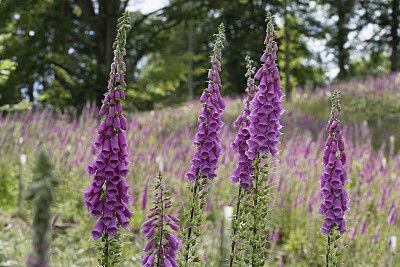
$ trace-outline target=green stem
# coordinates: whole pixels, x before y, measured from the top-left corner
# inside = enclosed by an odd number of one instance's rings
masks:
[[[330,256],[331,246],[331,231],[330,231],[327,236],[327,241],[326,256],[326,267],[329,267],[330,265],[330,258],[331,254]]]
[[[161,213],[159,218],[160,222],[160,238],[157,256],[157,267],[161,266],[160,265],[160,261],[162,245],[163,235],[163,217],[164,212],[163,195],[163,188],[161,184],[160,185],[160,195]]]
[[[195,182],[192,192],[192,196],[193,196],[191,205],[190,218],[188,224],[188,231],[186,239],[187,243],[184,254],[185,256],[185,266],[187,265],[189,258],[189,254],[190,246],[191,244],[190,239],[192,232],[192,226],[195,210],[195,204],[197,200],[197,193],[199,180],[199,176],[197,176]]]
[[[104,263],[104,267],[108,267],[109,265],[109,249],[108,234],[105,234],[104,237],[104,246],[103,253],[105,262]]]
[[[234,262],[235,256],[234,257],[236,241],[235,238],[237,228],[237,224],[236,224],[240,215],[240,211],[239,213],[240,207],[241,198],[242,188],[240,184],[239,186],[238,197],[237,201],[236,210],[236,214],[233,220],[232,225],[232,239],[230,257],[230,262],[229,266],[232,267]]]
[[[259,167],[260,159],[257,155],[255,167],[254,188],[253,207],[253,212],[252,210],[253,216],[253,223],[252,236],[253,240],[252,251],[252,265],[250,266],[256,266],[255,260],[255,253],[257,249],[257,245],[254,239],[257,236],[258,222],[255,217],[256,217],[256,213],[258,212],[257,208],[258,204],[258,187],[259,171]]]

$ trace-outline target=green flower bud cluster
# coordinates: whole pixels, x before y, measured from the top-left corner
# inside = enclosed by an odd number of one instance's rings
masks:
[[[202,227],[204,219],[204,210],[206,206],[209,189],[209,185],[210,181],[207,177],[199,177],[191,187],[190,189],[192,193],[189,201],[187,205],[185,206],[184,215],[182,235],[183,244],[181,252],[180,266],[194,266],[194,264],[199,263],[200,259],[198,253],[198,247],[202,234]]]
[[[32,236],[32,245],[31,252],[27,259],[27,266],[36,267],[48,266],[48,251],[50,246],[51,232],[51,206],[54,200],[54,188],[59,183],[58,179],[53,176],[53,167],[47,155],[43,152],[41,152],[38,157],[36,163],[36,169],[35,167],[33,178],[27,198],[28,200],[32,201],[33,209]]]

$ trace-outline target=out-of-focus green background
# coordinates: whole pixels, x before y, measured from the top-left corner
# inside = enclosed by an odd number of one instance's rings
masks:
[[[105,88],[112,56],[112,44],[116,30],[116,20],[125,9],[131,11],[132,29],[128,37],[127,57],[128,103],[130,110],[148,110],[154,107],[171,105],[198,96],[204,87],[212,37],[221,21],[226,25],[226,47],[223,52],[223,95],[239,95],[244,93],[244,57],[248,54],[258,62],[263,46],[266,12],[270,10],[275,15],[278,34],[279,54],[278,63],[281,71],[282,81],[289,100],[295,87],[313,90],[318,85],[394,71],[399,68],[399,0],[342,0],[338,1],[278,0],[132,0],[128,1],[116,0],[108,1],[86,0],[0,0],[0,105],[14,104],[26,99],[36,104],[47,105],[63,110],[72,106],[81,109],[87,101],[100,101]]]

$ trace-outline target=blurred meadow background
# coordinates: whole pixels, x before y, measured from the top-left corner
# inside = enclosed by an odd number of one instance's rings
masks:
[[[45,150],[49,155],[60,183],[55,192],[55,203],[52,210],[50,266],[97,266],[95,242],[88,236],[94,221],[84,209],[82,193],[91,182],[85,168],[94,158],[92,147],[98,125],[97,110],[106,88],[117,19],[125,9],[130,12],[132,29],[128,36],[126,62],[127,98],[124,104],[128,123],[127,135],[130,169],[127,180],[131,187],[133,216],[130,231],[122,232],[123,254],[121,266],[140,266],[145,240],[139,228],[145,219],[160,162],[163,166],[165,179],[172,192],[174,213],[180,214],[190,192],[185,177],[195,147],[192,143],[197,126],[197,119],[201,106],[197,100],[206,85],[211,39],[221,21],[226,25],[226,43],[222,55],[222,94],[227,106],[223,119],[225,124],[222,134],[222,154],[217,177],[212,184],[208,202],[201,251],[203,266],[226,266],[229,253],[232,209],[237,188],[230,180],[237,158],[230,145],[237,133],[232,124],[243,109],[243,96],[246,85],[244,56],[251,55],[259,68],[265,33],[265,13],[270,10],[275,15],[278,48],[278,63],[285,95],[282,136],[279,155],[273,161],[271,180],[273,191],[271,198],[271,234],[265,237],[270,240],[267,266],[324,266],[324,239],[319,230],[323,219],[318,213],[323,150],[326,137],[325,127],[330,111],[330,96],[334,90],[341,90],[343,95],[342,112],[348,161],[346,167],[349,177],[346,187],[350,198],[350,211],[346,214],[348,230],[341,240],[342,266],[400,266],[398,239],[400,235],[400,158],[398,154],[400,142],[400,51],[399,0],[350,0],[328,1],[278,0],[274,1],[252,0],[132,0],[128,1],[64,0],[0,0],[0,179],[0,266],[24,266],[30,247],[32,204],[26,197],[38,151]]]

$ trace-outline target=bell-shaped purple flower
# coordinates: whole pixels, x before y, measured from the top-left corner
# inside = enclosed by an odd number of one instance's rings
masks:
[[[279,72],[276,64],[277,52],[278,47],[274,40],[276,33],[274,29],[272,16],[268,18],[265,42],[266,48],[260,59],[263,64],[260,69],[256,72],[255,77],[259,82],[258,90],[251,102],[251,110],[249,116],[250,125],[249,127],[250,137],[247,141],[248,149],[245,154],[253,161],[258,155],[263,155],[269,153],[274,157],[278,152],[277,147],[279,143],[278,137],[282,134],[280,130],[282,127],[280,123],[281,114],[285,111],[282,107],[282,98],[283,96]]]
[[[348,178],[344,167],[345,163],[345,150],[342,132],[342,125],[338,118],[340,110],[340,103],[339,101],[340,93],[335,92],[332,98],[332,110],[330,119],[327,127],[329,136],[326,143],[322,161],[324,165],[324,169],[320,179],[321,194],[322,202],[320,206],[319,213],[325,216],[323,224],[321,228],[322,233],[327,234],[331,232],[332,228],[337,227],[342,235],[346,230],[346,222],[344,214],[348,209],[348,196],[344,186]]]
[[[142,231],[147,239],[147,243],[144,248],[145,255],[142,261],[142,266],[151,267],[158,263],[158,266],[178,266],[176,262],[176,254],[183,244],[174,232],[179,231],[179,220],[174,215],[170,214],[168,210],[172,205],[168,192],[163,184],[161,172],[159,173],[156,188],[157,192],[155,195],[154,200],[155,206],[149,210],[151,211],[147,216],[148,220],[142,224]]]
[[[251,175],[253,171],[252,159],[251,159],[246,155],[246,151],[248,151],[248,144],[246,143],[250,137],[250,129],[249,131],[250,124],[249,117],[251,108],[250,103],[254,96],[256,92],[257,88],[253,77],[256,69],[252,65],[252,61],[249,56],[246,56],[247,66],[247,70],[246,74],[247,80],[246,96],[244,106],[244,111],[239,116],[234,123],[234,125],[238,130],[237,134],[235,138],[231,144],[233,150],[239,154],[239,160],[231,178],[233,182],[239,182],[240,180],[240,185],[244,188],[251,188]]]
[[[92,237],[96,240],[106,233],[110,236],[114,236],[117,232],[119,226],[127,228],[129,224],[129,220],[132,215],[128,208],[128,204],[130,199],[129,188],[125,180],[128,173],[127,146],[125,134],[126,126],[126,119],[123,114],[122,105],[125,98],[124,91],[126,87],[125,78],[125,63],[123,62],[124,48],[124,42],[119,42],[127,36],[118,39],[115,43],[114,57],[108,83],[108,89],[99,112],[99,116],[103,118],[98,129],[98,133],[93,145],[98,154],[97,158],[90,164],[87,169],[90,176],[93,176],[93,181],[87,190],[83,193],[84,203],[91,216],[98,219],[91,233]],[[124,31],[118,31],[118,34],[124,33]]]
[[[198,129],[193,143],[197,146],[197,150],[194,154],[191,161],[191,166],[186,175],[189,181],[194,181],[197,177],[202,176],[211,179],[216,177],[217,162],[221,153],[220,140],[220,133],[222,129],[223,123],[221,118],[225,105],[220,93],[221,83],[220,73],[221,69],[221,51],[223,47],[224,37],[223,28],[217,35],[213,50],[213,54],[211,58],[211,63],[212,67],[208,72],[208,87],[203,92],[200,98],[200,102],[203,104],[198,120]]]

